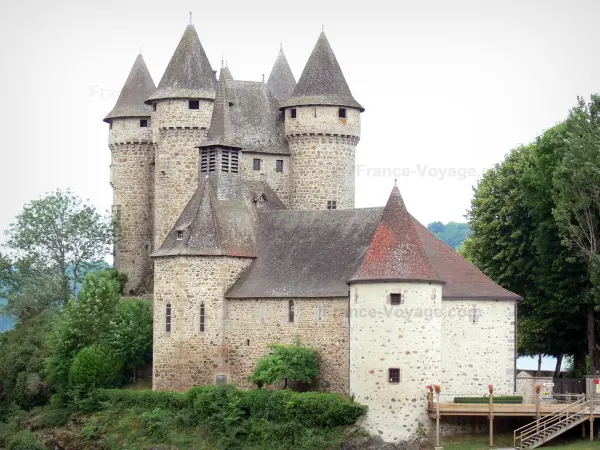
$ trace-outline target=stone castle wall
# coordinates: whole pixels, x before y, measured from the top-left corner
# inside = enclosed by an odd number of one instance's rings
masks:
[[[172,257],[155,259],[155,272],[153,346],[154,350],[153,363],[153,390],[185,390],[198,385],[214,384],[216,375],[220,373],[229,374],[226,359],[219,356],[224,337],[224,293],[249,265],[252,259],[220,256],[216,257]],[[171,304],[171,332],[166,331],[166,304]],[[200,332],[200,306],[202,302],[205,307],[205,325],[204,332]]]
[[[443,300],[442,369],[440,382],[443,386],[442,401],[451,401],[456,395],[484,395],[488,393],[488,385],[493,384],[496,395],[512,395],[515,391],[515,301],[473,300]]]
[[[294,322],[289,321],[289,299],[244,299],[227,301],[226,321],[231,371],[231,383],[238,385],[247,386],[246,377],[253,372],[258,359],[268,354],[268,343],[292,343],[297,336],[302,343],[320,351],[320,374],[317,387],[321,390],[348,394],[348,357],[348,298],[303,298],[294,300]]]
[[[355,154],[358,138],[354,137],[330,136],[288,136],[291,154],[290,194],[289,207],[295,210],[327,210],[327,201],[336,201],[336,209],[353,209],[355,202]]]
[[[152,214],[154,148],[151,142],[152,136],[150,127],[140,127],[140,118],[112,119],[109,135],[109,146],[111,150],[111,182],[113,189],[113,220],[117,221],[119,229],[118,239],[115,248],[115,267],[129,277],[124,290],[126,295],[147,293],[151,288],[153,262],[149,257],[152,248],[153,219]]]
[[[361,424],[371,434],[380,435],[385,442],[397,442],[408,439],[418,433],[420,428],[428,428],[430,423],[426,409],[427,404],[425,385],[438,383],[440,373],[442,325],[441,309],[442,286],[438,284],[422,283],[372,283],[351,285],[350,298],[350,392],[357,402],[367,405],[369,409]],[[400,293],[404,297],[403,304],[396,306],[390,305],[389,293]],[[389,368],[400,369],[400,382],[392,383],[388,380]]]
[[[155,178],[154,243],[156,249],[160,246],[171,229],[198,186],[198,168],[199,154],[196,146],[205,140],[212,113],[212,101],[200,100],[200,110],[189,110],[188,100],[161,100],[156,102],[156,109],[152,117],[154,139],[156,144]]]
[[[335,106],[298,106],[293,108],[286,108],[285,113],[285,132],[286,136],[319,134],[328,135],[350,136],[359,137],[361,132],[360,110],[355,108],[346,108],[346,118],[339,118],[339,107]],[[291,109],[296,109],[296,118],[291,118]]]
[[[290,169],[290,157],[286,155],[277,155],[253,153],[248,153],[244,152],[242,155],[242,176],[244,179],[265,181],[274,191],[285,205],[289,207],[289,191]],[[257,171],[253,169],[253,159],[261,159],[261,169]],[[276,172],[276,160],[283,160],[283,172]]]

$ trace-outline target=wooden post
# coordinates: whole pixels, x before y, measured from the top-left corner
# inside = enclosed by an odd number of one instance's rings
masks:
[[[582,438],[585,438],[586,436],[586,426],[584,421],[582,424]],[[585,395],[583,392],[581,395],[581,400],[585,400]]]
[[[590,442],[594,442],[594,407],[595,409],[594,400],[594,394],[592,393],[590,397]]]
[[[436,408],[436,447],[440,447],[440,394],[438,391],[436,394],[437,403]]]
[[[494,442],[493,423],[494,419],[493,410],[493,392],[494,391],[490,390],[489,412],[490,423],[489,424],[489,443],[490,447],[494,447]]]
[[[537,393],[536,394],[536,421],[537,423],[536,428],[536,432],[539,433],[539,429],[540,411],[540,397],[541,393],[539,392]]]

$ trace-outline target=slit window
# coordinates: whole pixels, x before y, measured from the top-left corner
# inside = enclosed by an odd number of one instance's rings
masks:
[[[281,173],[283,173],[283,169],[284,161],[282,160],[276,160],[276,172]]]
[[[200,332],[204,332],[205,330],[205,307],[204,303],[201,303],[200,307],[199,316],[199,328]]]
[[[148,123],[147,119],[141,119],[140,122],[140,127],[144,127],[142,128],[148,127]]]
[[[254,159],[253,160],[253,170],[258,171],[261,169],[261,160],[256,158]]]
[[[153,109],[153,111],[157,111],[157,104],[155,101],[152,105]]]
[[[347,117],[346,108],[339,108],[338,114],[339,118],[345,118]]]
[[[335,200],[329,200],[331,201],[327,201],[327,209],[329,210],[333,210],[337,209],[337,201]]]
[[[398,293],[391,293],[390,296],[390,304],[393,305],[401,305],[402,303],[402,294]]]
[[[292,108],[290,111],[290,118],[295,119],[297,116],[297,112],[296,108]]]
[[[291,324],[292,323],[295,321],[295,307],[294,300],[290,300],[288,306],[288,320]]]
[[[165,331],[169,333],[171,332],[172,316],[172,311],[171,304],[167,304],[166,306],[165,315]]]
[[[388,379],[390,384],[396,384],[400,383],[400,369],[398,368],[389,368],[388,371]]]
[[[189,100],[189,109],[192,110],[199,110],[199,100]]]

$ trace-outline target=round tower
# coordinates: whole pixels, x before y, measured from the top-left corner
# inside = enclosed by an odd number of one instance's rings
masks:
[[[216,78],[193,25],[189,24],[186,29],[155,92],[146,101],[152,112],[152,129],[155,146],[155,195],[154,246],[158,249],[198,186],[198,153],[195,147],[205,139],[211,118],[216,86]]]
[[[346,209],[354,208],[355,188],[355,151],[360,138],[360,113],[365,110],[353,97],[334,54],[324,33],[321,33],[316,45],[292,94],[283,107],[285,118],[285,133],[289,143],[291,156],[290,208],[298,210]]]
[[[380,435],[385,442],[398,442],[408,439],[429,426],[425,393],[425,385],[439,383],[441,363],[442,309],[442,283],[433,270],[396,186],[385,208],[369,248],[361,265],[350,281],[350,393],[356,401],[369,407],[362,424],[371,434]]]
[[[144,100],[155,91],[155,86],[142,56],[138,55],[114,108],[103,120],[110,124],[109,137],[109,147],[111,151],[110,183],[113,188],[113,199],[112,216],[118,227],[118,233],[114,248],[114,263],[116,268],[126,274],[128,278],[125,288],[125,295],[140,294],[150,291],[152,287],[152,262],[149,256],[152,244],[153,220],[153,171],[154,151],[151,128],[151,108],[144,104]]]

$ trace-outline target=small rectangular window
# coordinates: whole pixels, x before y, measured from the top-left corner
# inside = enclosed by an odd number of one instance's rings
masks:
[[[297,112],[296,108],[292,108],[290,111],[290,117],[293,119],[297,117]]]
[[[291,324],[292,323],[295,321],[295,307],[294,300],[290,300],[288,306],[288,320]]]
[[[201,303],[200,308],[200,326],[199,328],[200,332],[204,332],[205,330],[205,307],[204,303]]]
[[[339,118],[346,118],[346,109],[344,108],[339,108],[339,114],[338,112]]]
[[[189,100],[189,109],[196,110],[200,109],[199,108],[199,100]]]
[[[182,230],[178,230],[177,233],[177,240],[183,240],[183,238],[184,232]]]
[[[140,122],[140,127],[148,127],[148,123],[147,119],[141,119]]]
[[[261,160],[259,159],[253,159],[253,170],[258,171],[261,169]]]
[[[283,167],[284,161],[282,160],[276,160],[276,172],[283,173]]]
[[[166,306],[165,327],[165,331],[167,332],[171,332],[171,322],[172,318],[171,311],[171,304],[167,304]]]
[[[390,368],[388,371],[388,375],[389,383],[393,383],[396,384],[400,382],[400,369],[398,368]]]
[[[401,305],[402,303],[402,294],[398,293],[391,293],[390,296],[390,304],[393,305]]]
[[[157,104],[155,101],[152,105],[153,107],[153,111],[157,111]]]
[[[327,209],[329,210],[333,210],[337,209],[337,201],[333,200],[329,201],[327,201]]]

